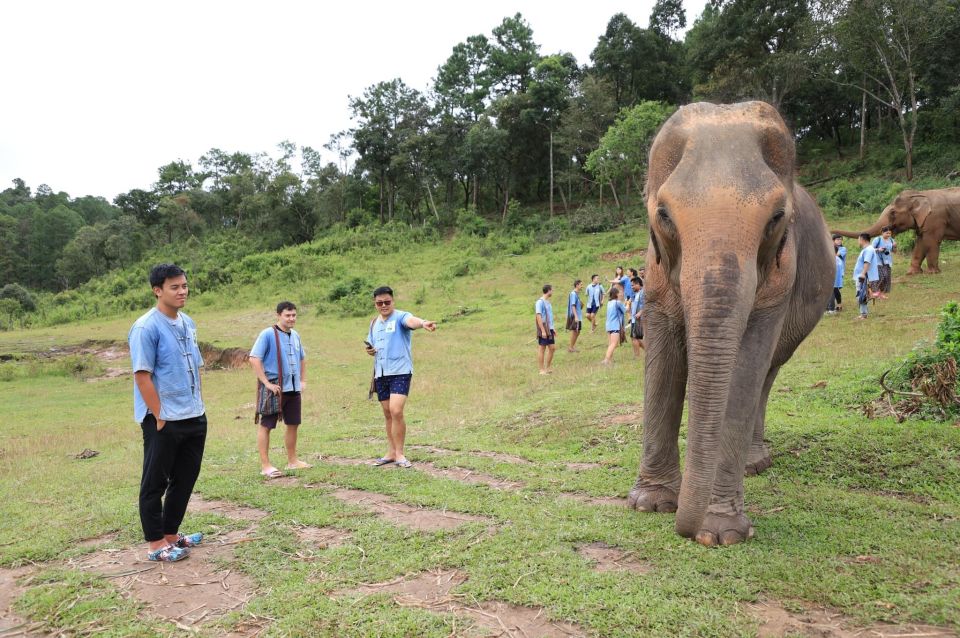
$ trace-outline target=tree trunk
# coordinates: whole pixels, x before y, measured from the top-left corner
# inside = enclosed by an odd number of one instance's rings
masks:
[[[479,177],[478,175],[474,175],[473,181],[472,198],[472,204],[475,211],[478,211],[478,203]]]
[[[860,122],[860,134],[859,161],[862,163],[865,157],[866,133],[867,115],[867,94],[865,90],[862,93],[861,117]],[[864,79],[864,85],[866,84],[865,77]]]
[[[550,215],[551,219],[554,215],[554,168],[553,147],[554,135],[551,129],[550,134],[549,152],[550,154],[549,160],[550,180],[550,193],[549,197]]]
[[[379,212],[381,225],[386,222],[384,211],[384,192],[385,180],[384,173],[381,169],[379,181],[379,194],[380,208]]]
[[[509,182],[504,187],[504,202],[503,206],[502,215],[501,226],[505,225],[506,217],[508,211],[509,197]]]
[[[565,213],[569,213],[569,208],[568,201],[563,190],[562,186],[558,191],[561,197],[563,204]]]
[[[430,207],[434,215],[439,223],[440,219],[434,200],[429,184],[424,181],[424,186],[427,193]]]
[[[613,180],[610,180],[609,182],[614,200],[618,210],[623,210],[619,200],[615,187]]]

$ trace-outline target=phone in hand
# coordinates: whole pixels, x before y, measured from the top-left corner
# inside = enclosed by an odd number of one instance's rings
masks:
[[[369,341],[365,340],[363,342],[365,346],[366,347],[372,349],[373,349],[373,346]]]

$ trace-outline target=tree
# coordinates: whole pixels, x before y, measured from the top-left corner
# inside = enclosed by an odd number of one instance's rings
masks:
[[[127,193],[117,195],[114,200],[114,205],[118,207],[123,214],[132,216],[145,226],[153,226],[160,222],[160,217],[158,209],[160,198],[156,192],[139,189],[133,189]]]
[[[79,214],[63,205],[59,205],[49,211],[38,209],[34,214],[30,222],[29,234],[27,239],[28,249],[27,259],[30,267],[24,282],[37,288],[53,289],[61,287],[63,282],[57,280],[56,262],[64,248],[83,225],[83,219]]]
[[[533,30],[519,12],[512,17],[506,17],[492,32],[494,41],[490,51],[489,72],[493,89],[500,96],[508,94],[525,92],[534,68],[540,57],[538,52],[539,46],[533,41]]]
[[[651,30],[662,36],[672,38],[676,32],[686,27],[686,13],[683,7],[682,0],[656,0],[650,16],[649,23]]]

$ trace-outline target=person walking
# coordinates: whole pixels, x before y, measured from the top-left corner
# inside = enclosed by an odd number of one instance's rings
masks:
[[[591,283],[586,287],[587,301],[586,317],[591,324],[591,332],[596,332],[596,317],[603,303],[605,291],[602,285],[598,274],[591,275]]]
[[[148,545],[147,559],[151,561],[174,562],[188,557],[190,548],[202,543],[203,533],[181,534],[179,530],[200,471],[207,432],[207,421],[201,391],[200,369],[203,361],[197,342],[197,329],[192,319],[180,310],[185,306],[189,290],[185,272],[176,264],[155,265],[149,273],[149,282],[156,299],[156,306],[136,320],[129,331],[128,338],[134,382],[134,419],[141,426],[144,452],[139,499],[139,511],[144,537]]]
[[[580,298],[579,293],[582,287],[582,280],[576,279],[573,285],[573,289],[568,296],[567,315],[567,321],[566,326],[570,334],[570,344],[567,351],[573,353],[578,351],[575,346],[582,328],[582,319],[583,303]]]
[[[264,390],[279,397],[279,412],[272,414],[258,414],[254,421],[258,423],[257,442],[262,477],[273,478],[282,477],[282,472],[271,464],[269,457],[269,443],[271,431],[276,428],[278,421],[282,420],[286,428],[284,440],[287,457],[286,469],[291,470],[310,468],[310,464],[299,459],[297,453],[297,443],[299,427],[302,421],[302,403],[301,394],[306,386],[306,353],[299,334],[294,329],[297,319],[297,306],[289,301],[281,301],[276,308],[276,324],[260,332],[250,352],[249,361],[258,382],[258,390]]]
[[[836,256],[841,260],[841,266],[842,274],[840,276],[841,286],[835,286],[834,289],[836,304],[835,310],[839,312],[843,310],[841,290],[842,286],[842,280],[845,273],[845,269],[847,250],[843,243],[843,236],[836,234],[832,236],[834,244]]]
[[[373,291],[373,301],[378,314],[371,322],[365,343],[365,351],[375,358],[374,369],[374,387],[384,415],[387,440],[387,453],[373,462],[376,467],[395,463],[398,467],[408,468],[413,465],[406,459],[404,448],[406,429],[404,410],[410,391],[413,373],[412,344],[412,331],[422,328],[429,332],[435,332],[436,322],[418,318],[408,312],[394,309],[394,291],[388,286],[381,286]]]
[[[834,314],[840,309],[841,293],[841,289],[843,286],[843,280],[845,272],[844,266],[844,262],[839,255],[839,247],[835,246],[835,278],[834,282],[833,295],[828,303],[827,314]]]
[[[550,300],[552,296],[552,285],[546,284],[542,287],[543,296],[535,302],[535,317],[537,329],[538,347],[538,358],[539,374],[544,375],[552,373],[551,365],[555,350],[555,329],[553,312]]]
[[[624,273],[624,268],[618,265],[615,269],[615,277],[608,282],[621,288],[621,292],[620,297],[624,301],[630,289],[630,276]]]
[[[631,277],[632,298],[630,306],[630,333],[633,350],[635,358],[639,358],[641,352],[644,348],[643,339],[644,335],[643,330],[643,311],[645,303],[645,292],[643,288],[643,280],[638,276]]]
[[[857,295],[859,306],[859,314],[857,319],[863,320],[867,318],[869,300],[879,295],[879,260],[875,251],[871,244],[870,234],[860,233],[858,240],[861,250],[856,263],[853,274],[857,287]]]
[[[878,257],[879,285],[880,298],[887,299],[892,287],[892,276],[893,254],[896,246],[896,242],[892,236],[892,230],[888,225],[881,228],[881,235],[873,239],[872,246],[876,252]]]
[[[626,311],[625,306],[619,299],[620,295],[619,286],[613,286],[609,292],[609,300],[607,305],[605,329],[608,335],[608,345],[606,353],[602,363],[608,365],[612,363],[614,353],[616,349],[622,341],[622,336],[625,328],[624,321]]]

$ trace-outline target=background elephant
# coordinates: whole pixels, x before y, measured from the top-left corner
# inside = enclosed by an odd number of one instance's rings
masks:
[[[795,154],[793,138],[775,109],[760,101],[733,105],[693,104],[681,108],[665,124],[651,146],[646,194],[650,223],[646,287],[646,345],[643,454],[639,475],[628,502],[639,511],[677,512],[676,532],[707,545],[736,543],[751,537],[754,530],[743,509],[743,477],[747,464],[758,470],[770,465],[770,455],[763,442],[764,409],[776,374],[823,314],[831,294],[835,268],[832,244],[821,213],[811,196],[793,181]],[[689,403],[685,471],[680,476],[678,436],[685,392]]]
[[[946,188],[922,191],[904,190],[885,208],[877,222],[869,228],[862,231],[873,236],[880,235],[882,226],[890,226],[896,234],[912,230],[916,231],[917,236],[912,253],[911,264],[907,274],[915,274],[922,273],[922,262],[926,259],[929,273],[940,273],[938,262],[941,242],[945,239],[960,240],[960,188]],[[859,232],[837,230],[831,232],[847,237],[857,237]]]

